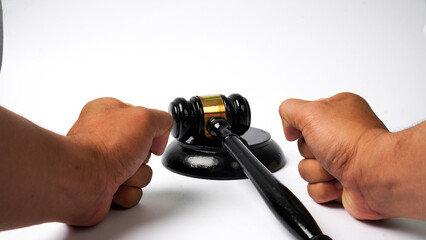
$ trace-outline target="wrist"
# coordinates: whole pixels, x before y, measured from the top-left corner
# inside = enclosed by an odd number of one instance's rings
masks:
[[[426,155],[424,143],[426,124],[422,123],[423,126],[418,126],[394,133],[388,132],[383,132],[379,134],[372,134],[374,137],[364,145],[360,159],[362,163],[360,167],[363,171],[361,176],[359,176],[360,182],[359,186],[362,192],[366,202],[370,209],[383,217],[380,218],[404,217],[424,219],[425,213],[423,202],[426,196],[424,172],[426,171],[424,161],[422,164],[422,159]],[[420,127],[423,132],[418,131]]]
[[[371,219],[389,218],[394,214],[391,212],[394,199],[390,196],[394,195],[392,187],[394,183],[394,169],[389,168],[389,161],[392,154],[395,137],[392,133],[384,129],[372,129],[365,133],[362,137],[359,142],[354,164],[354,176],[352,176],[355,182],[355,185],[361,194],[363,201],[362,205],[366,208],[367,212],[373,213]]]
[[[426,205],[424,201],[426,198],[426,178],[424,177],[426,172],[426,144],[425,140],[426,132],[426,122],[423,122],[418,125],[396,133],[392,133],[392,142],[389,148],[389,153],[386,170],[390,173],[388,179],[388,185],[391,191],[392,203],[391,207],[392,217],[405,217],[426,220]]]
[[[60,209],[56,221],[63,222],[72,225],[88,226],[96,224],[106,213],[109,209],[109,204],[104,203],[112,200],[108,198],[109,194],[104,173],[105,172],[100,163],[98,154],[94,151],[83,144],[73,137],[68,137],[60,136],[60,141],[63,147],[62,158],[58,159],[56,166],[56,170],[55,174],[56,180],[54,186],[56,196],[62,200],[57,202],[62,204],[56,208]]]

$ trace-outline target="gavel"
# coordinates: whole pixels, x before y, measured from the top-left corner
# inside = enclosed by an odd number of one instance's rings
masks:
[[[239,164],[243,170],[245,174],[251,181],[265,201],[269,208],[280,222],[298,239],[323,240],[330,240],[331,238],[323,234],[312,216],[296,196],[286,187],[277,180],[274,176],[248,148],[240,136],[250,129],[251,115],[250,108],[247,100],[242,96],[238,94],[232,94],[227,97],[223,95],[195,96],[188,101],[183,98],[177,98],[169,105],[169,111],[174,120],[172,131],[172,136],[179,141],[184,141],[191,137],[195,140],[199,140],[209,143],[220,142],[224,149],[226,149]]]

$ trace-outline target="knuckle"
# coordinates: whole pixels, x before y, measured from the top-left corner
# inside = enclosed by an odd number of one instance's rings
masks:
[[[290,105],[296,101],[297,101],[297,99],[291,98],[285,100],[280,104],[279,109],[279,113],[281,116],[282,118],[285,115],[286,111],[289,106]]]
[[[126,208],[130,208],[138,204],[142,196],[142,190],[138,188],[131,188],[131,190],[127,192],[127,194],[121,199],[120,204],[122,206]]]
[[[305,172],[304,165],[305,165],[303,160],[301,161],[300,161],[298,165],[298,170],[300,175],[304,180],[305,178]]]
[[[155,126],[156,120],[157,122],[156,116],[153,111],[144,107],[139,106],[137,107],[133,107],[131,108],[133,120],[134,122],[138,127],[138,131],[142,134],[146,136],[146,134],[150,135],[154,134],[156,130],[154,126]]]
[[[361,97],[361,96],[354,93],[348,92],[345,92],[337,94],[331,98],[333,98],[333,100],[339,101],[346,102],[352,105],[363,105],[368,104],[365,99]]]
[[[310,178],[311,178],[310,175],[312,174],[310,174],[306,160],[301,160],[303,161],[299,162],[298,167],[299,173],[301,177],[305,180],[309,182]]]
[[[317,195],[316,193],[315,186],[312,184],[308,184],[307,187],[307,191],[310,197],[315,200]]]
[[[310,183],[314,183],[317,182],[318,177],[318,173],[316,168],[312,166],[312,161],[307,159],[303,159],[299,164],[298,167],[300,175],[304,180]]]
[[[331,176],[331,175],[324,167],[320,166],[318,168],[321,175],[324,176]]]
[[[99,98],[91,101],[88,103],[90,106],[95,105],[114,106],[121,106],[125,104],[119,100],[115,98],[109,97],[102,97],[104,98]]]
[[[115,98],[109,97],[105,97],[101,98],[98,98],[93,100],[86,103],[82,109],[81,114],[82,115],[88,114],[89,113],[93,111],[99,110],[103,110],[111,108],[120,107],[126,106],[125,105],[125,104],[119,100]]]
[[[315,157],[311,151],[305,140],[303,136],[298,139],[298,148],[300,153],[303,157],[307,159],[314,158],[316,158]]]
[[[153,115],[150,110],[144,107],[138,106],[139,107],[134,107],[132,108],[132,112],[134,116],[135,117],[139,120],[145,122],[149,122],[153,121]]]
[[[357,99],[361,98],[360,96],[354,93],[350,92],[341,92],[343,93],[339,93],[333,96],[332,98],[339,99]]]
[[[279,109],[279,113],[282,117],[283,116],[286,105],[288,103],[289,99],[288,99],[284,101],[280,104]]]
[[[315,184],[308,184],[308,193],[312,199],[314,199],[316,202],[321,203],[325,202],[327,199],[328,194],[322,183],[317,183]]]

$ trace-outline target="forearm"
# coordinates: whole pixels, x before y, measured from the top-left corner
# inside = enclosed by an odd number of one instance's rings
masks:
[[[112,203],[125,207],[131,207],[137,204],[141,198],[142,190],[150,181],[153,172],[146,164],[151,153],[159,155],[164,151],[172,125],[172,118],[167,112],[141,107],[134,107],[112,98],[102,98],[90,102],[83,108],[78,119],[65,137],[42,128],[1,107],[0,109],[0,230],[8,229],[46,222],[55,221],[81,226],[89,226],[97,224],[106,216]]]
[[[62,217],[66,215],[63,204],[66,200],[67,194],[71,186],[71,181],[63,180],[72,174],[72,168],[78,168],[82,166],[72,165],[72,161],[65,159],[65,156],[71,156],[72,149],[72,145],[67,143],[67,139],[64,137],[39,127],[27,120],[5,109],[0,107],[0,182],[0,230],[24,226],[51,221],[59,221],[58,217]],[[71,172],[67,172],[62,166],[64,163],[71,168]]]

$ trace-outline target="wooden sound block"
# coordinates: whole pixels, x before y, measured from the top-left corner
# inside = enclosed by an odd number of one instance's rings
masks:
[[[206,179],[223,180],[242,179],[246,177],[240,165],[222,146],[221,141],[207,139],[195,140],[191,137],[185,141],[181,141],[175,140],[169,144],[163,156],[162,161],[163,165],[168,169],[176,173],[191,177],[201,178]],[[285,165],[285,158],[283,153],[279,146],[271,137],[269,133],[260,129],[251,127],[241,138],[248,148],[260,161],[260,162],[272,172],[279,170]]]

